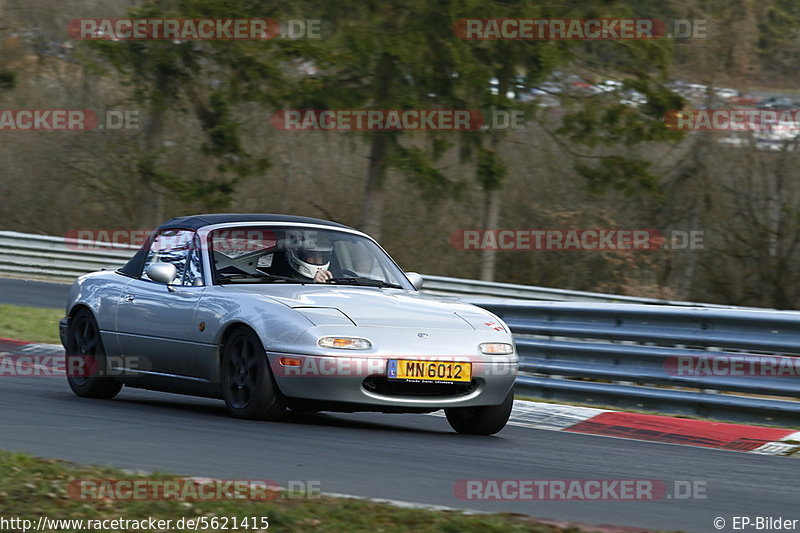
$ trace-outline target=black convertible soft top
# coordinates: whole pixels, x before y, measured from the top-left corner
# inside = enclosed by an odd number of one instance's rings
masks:
[[[210,214],[194,215],[174,218],[161,225],[157,230],[180,229],[196,230],[206,226],[227,223],[271,222],[292,223],[307,223],[318,224],[342,228],[353,229],[346,226],[333,222],[320,219],[298,216],[275,214],[248,214]]]
[[[348,229],[353,229],[341,224],[316,218],[277,214],[239,214],[204,214],[173,218],[157,228],[153,235],[159,231],[175,229],[197,230],[205,226],[228,223],[246,223],[277,222],[289,224],[296,223],[308,223]],[[143,246],[131,259],[127,264],[118,270],[119,273],[132,277],[137,277],[141,274],[147,254],[151,243],[151,239],[147,239]]]

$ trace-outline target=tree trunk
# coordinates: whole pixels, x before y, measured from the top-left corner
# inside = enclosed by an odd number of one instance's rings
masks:
[[[770,180],[767,211],[769,243],[767,272],[771,273],[772,295],[770,305],[776,309],[792,309],[792,302],[786,289],[789,285],[788,278],[788,269],[791,262],[792,249],[785,240],[786,222],[783,215],[785,197],[784,182],[788,170],[787,166],[792,164],[793,158],[789,158],[788,147],[781,153],[782,159],[776,170],[774,180]]]
[[[388,132],[377,132],[372,135],[368,169],[364,197],[362,207],[362,230],[379,242],[382,236],[382,216],[384,201],[384,187],[386,175],[386,158],[390,140]]]
[[[484,208],[485,212],[484,229],[489,230],[496,229],[499,223],[500,209],[500,192],[497,188],[492,190],[485,191],[484,195],[485,201]],[[494,281],[496,272],[496,261],[497,251],[493,249],[488,249],[481,252],[481,264],[480,279],[486,281]]]
[[[141,225],[146,228],[154,228],[164,222],[164,208],[165,200],[163,187],[154,181],[152,175],[142,175],[142,200]],[[162,106],[153,103],[150,107],[150,119],[146,127],[144,144],[145,152],[143,156],[145,161],[149,160],[148,172],[156,173],[157,156],[163,145],[164,116],[165,112]]]
[[[362,230],[380,242],[382,235],[382,216],[384,201],[384,189],[386,174],[388,152],[391,144],[394,140],[394,133],[383,131],[372,132],[368,170],[365,185],[365,192],[362,205]],[[378,102],[389,98],[392,91],[394,78],[396,74],[394,57],[384,51],[378,58],[374,79],[374,84],[372,88],[374,101]],[[390,19],[386,31],[394,32],[395,19]]]
[[[492,176],[484,176],[482,183],[484,190],[484,203],[483,224],[485,230],[498,229],[500,218],[500,193],[502,180],[505,176],[505,170],[492,163],[488,171]],[[496,266],[497,250],[488,249],[481,252],[481,258],[480,279],[484,281],[494,281],[496,274]],[[500,132],[494,131],[490,135],[490,143],[492,156],[496,157],[501,138]],[[502,81],[500,86],[501,94],[505,94],[506,86]]]

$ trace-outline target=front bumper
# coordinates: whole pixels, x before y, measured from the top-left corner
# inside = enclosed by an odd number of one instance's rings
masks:
[[[415,356],[355,356],[351,355],[335,356],[321,356],[266,352],[278,387],[284,395],[290,398],[316,401],[355,404],[376,407],[419,409],[429,408],[470,407],[497,405],[501,404],[514,384],[518,370],[518,360],[515,354],[508,356],[473,356],[440,358],[428,357],[423,359],[441,361],[462,361],[472,363],[472,381],[468,383],[440,384],[407,383],[388,380],[386,371],[388,359],[415,359]],[[283,366],[281,358],[299,359],[302,363],[298,366]]]

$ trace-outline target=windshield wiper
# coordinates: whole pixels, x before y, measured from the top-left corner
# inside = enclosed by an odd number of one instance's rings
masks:
[[[221,278],[217,281],[221,284],[230,283],[242,280],[260,280],[260,282],[278,282],[302,284],[309,283],[303,280],[282,276],[265,273],[251,274],[242,273],[244,274],[220,274]]]
[[[328,280],[328,284],[363,286],[368,286],[386,288],[391,288],[404,289],[401,285],[390,283],[380,280],[364,277],[342,277],[340,278],[333,278]]]

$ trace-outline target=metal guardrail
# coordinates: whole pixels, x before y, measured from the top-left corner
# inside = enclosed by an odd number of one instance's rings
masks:
[[[104,268],[115,269],[123,265],[133,254],[137,247],[120,244],[99,243],[90,241],[5,231],[0,231],[0,275],[23,276],[58,282],[72,282],[77,276]],[[628,303],[686,306],[721,307],[716,305],[625,296],[475,280],[429,275],[423,275],[425,285],[422,291],[429,294],[462,297],[475,296],[527,300]]]
[[[694,308],[626,304],[539,302],[471,301],[493,312],[506,321],[514,334],[521,361],[517,388],[520,393],[550,399],[700,416],[728,420],[800,426],[800,402],[781,398],[800,398],[800,312],[786,311]]]
[[[127,245],[114,245],[60,237],[36,235],[7,231],[0,231],[0,274],[17,277],[21,276],[59,282],[70,282],[80,275],[105,268],[117,268],[125,264],[137,248]]]
[[[522,285],[428,275],[423,275],[425,281],[423,291],[430,294],[454,296],[480,296],[496,298],[527,300],[577,302],[592,302],[621,303],[677,306],[688,307],[731,308],[730,306],[629,296]]]

